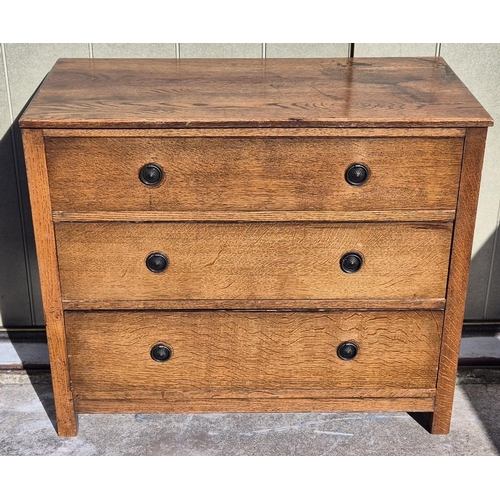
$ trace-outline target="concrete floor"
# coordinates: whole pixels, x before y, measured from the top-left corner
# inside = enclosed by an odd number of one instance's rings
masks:
[[[500,455],[500,372],[492,370],[470,370],[460,372],[457,386],[451,432],[445,436],[430,435],[406,413],[372,413],[248,414],[183,414],[79,415],[79,437],[62,439],[57,436],[53,424],[54,416],[52,391],[48,374],[33,372],[28,375],[16,371],[0,372],[0,455],[277,455]]]

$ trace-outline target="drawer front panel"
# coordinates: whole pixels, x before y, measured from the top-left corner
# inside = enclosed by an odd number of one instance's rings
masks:
[[[211,299],[390,299],[443,298],[445,294],[452,229],[452,224],[386,224],[380,223],[350,224],[303,223],[57,223],[56,236],[63,300],[124,300]],[[340,260],[347,253],[358,253],[363,264],[357,272],[349,273],[341,269]],[[146,265],[147,257],[154,253],[163,253],[168,261],[168,267],[162,272],[152,272]]]
[[[463,144],[461,138],[181,138],[59,138],[45,139],[53,211],[113,211],[244,211],[281,210],[285,211],[380,210],[451,210],[455,209]],[[363,186],[352,186],[345,181],[346,168],[357,161],[365,164],[370,172],[368,180]],[[158,186],[148,186],[142,183],[139,175],[141,167],[151,162],[161,165],[164,176]]]
[[[292,398],[295,391],[303,397],[306,390],[321,392],[336,389],[435,389],[443,313],[435,311],[405,312],[298,312],[294,313],[260,312],[152,312],[66,312],[65,317],[68,335],[68,347],[71,382],[77,398],[98,399],[125,399],[230,397],[239,398],[247,396],[263,397],[262,391],[279,391]],[[159,342],[171,347],[172,355],[167,362],[158,362],[152,359],[151,350]],[[339,358],[337,351],[340,344],[347,341],[354,342],[358,347],[357,356],[347,361]]]

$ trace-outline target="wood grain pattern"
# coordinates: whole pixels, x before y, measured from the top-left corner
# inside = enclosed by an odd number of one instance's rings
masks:
[[[461,138],[283,138],[125,138],[88,138],[46,138],[45,143],[53,209],[69,211],[193,211],[260,211],[288,210],[295,211],[350,210],[451,210],[455,209],[463,145]],[[150,162],[162,165],[165,177],[159,186],[147,187],[139,181],[139,169]],[[346,168],[357,162],[367,165],[371,175],[364,186],[354,187],[345,181]]]
[[[127,59],[59,59],[19,121],[22,127],[58,128],[150,128],[259,127],[459,127],[492,125],[492,119],[441,58],[344,58],[340,59],[230,59],[209,60]]]
[[[53,220],[57,222],[109,222],[114,221],[121,222],[132,221],[143,222],[194,221],[203,222],[226,221],[257,222],[300,221],[335,222],[378,222],[382,221],[393,222],[449,222],[455,219],[455,210],[390,210],[368,211],[340,211],[335,211],[186,211],[182,212],[172,211],[167,212],[161,211],[110,211],[76,212],[53,211]]]
[[[42,292],[42,298],[45,315],[47,336],[56,411],[58,432],[62,436],[75,436],[77,432],[77,422],[69,378],[64,319],[62,309],[60,284],[53,223],[51,219],[51,209],[49,187],[46,169],[43,138],[41,130],[23,130],[22,133],[34,229]]]
[[[194,129],[102,129],[43,129],[43,137],[461,137],[465,136],[465,128],[311,128],[276,128],[269,127],[265,128],[236,128],[230,129],[226,128]]]
[[[129,298],[125,300],[63,300],[63,306],[65,310],[122,310],[133,309],[142,310],[146,309],[155,310],[200,310],[223,309],[255,310],[259,309],[270,310],[284,309],[293,310],[304,309],[308,310],[317,309],[327,310],[331,309],[344,310],[348,309],[365,310],[413,310],[417,309],[434,310],[442,310],[445,306],[445,299],[418,298],[406,299],[291,299],[229,299],[163,300],[154,299],[146,300],[133,300]]]
[[[62,59],[57,62],[21,118],[49,344],[59,435],[76,435],[77,412],[134,412],[397,411],[420,412],[429,420],[432,433],[447,433],[449,429],[486,130],[493,120],[441,58],[348,58],[344,59],[258,60]],[[138,170],[147,162],[161,163],[165,170],[164,182],[154,189],[140,184]],[[353,162],[367,163],[372,175],[363,187],[348,186],[343,173]],[[360,272],[348,276],[339,269],[340,256],[354,250],[364,255]],[[152,251],[162,251],[169,257],[169,269],[158,275],[146,270],[145,259]],[[149,349],[159,341],[173,346],[173,358],[163,365],[152,360]],[[335,353],[340,342],[356,341],[361,349],[353,361],[341,361]]]
[[[443,223],[429,224],[412,224],[238,223],[58,223],[55,228],[63,299],[68,300],[98,300],[233,299],[382,299],[444,298],[447,278],[452,225]],[[344,253],[358,251],[364,258],[363,267],[355,274],[343,273],[339,263]],[[147,269],[145,261],[150,252],[163,252],[169,259],[168,269],[156,275]]]
[[[68,333],[68,346],[72,387],[76,398],[97,399],[143,399],[152,393],[159,399],[168,399],[175,392],[174,400],[189,398],[191,392],[207,391],[207,399],[216,391],[229,391],[231,398],[259,396],[259,391],[297,390],[299,399],[306,390],[351,389],[435,389],[443,313],[435,311],[405,312],[332,312],[328,313],[232,312],[149,312],[65,312]],[[338,345],[345,341],[355,341],[359,347],[358,355],[352,361],[343,361],[336,355]],[[162,342],[170,346],[173,352],[171,359],[164,363],[155,362],[150,355],[151,347]]]
[[[230,412],[260,413],[269,412],[351,412],[355,411],[366,412],[391,411],[416,412],[431,412],[434,408],[434,398],[413,398],[377,398],[307,399],[281,399],[277,400],[267,399],[244,399],[179,401],[151,400],[86,400],[76,399],[75,404],[77,411],[83,413],[148,413],[171,412],[175,413]]]
[[[92,390],[92,392],[79,394],[77,398],[95,400],[107,400],[114,399],[144,401],[162,400],[175,401],[198,400],[257,399],[332,399],[349,398],[353,399],[368,398],[372,399],[379,398],[426,398],[435,396],[436,389],[408,388],[361,388],[311,389],[246,389],[240,390],[230,389],[214,390],[208,389],[198,390],[166,389],[159,387],[155,389],[145,389],[140,391],[124,389],[117,397],[116,391],[102,390]]]
[[[482,167],[487,129],[469,129],[466,136],[458,205],[452,248],[447,296],[447,302],[440,359],[440,367],[437,386],[436,403],[436,408],[431,420],[431,432],[435,434],[445,434],[449,432],[456,379],[456,375],[464,314],[471,255]]]

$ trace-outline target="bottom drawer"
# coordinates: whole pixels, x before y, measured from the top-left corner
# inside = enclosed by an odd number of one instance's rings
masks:
[[[201,411],[216,409],[206,400],[257,400],[284,399],[309,400],[301,405],[311,409],[323,407],[310,402],[335,398],[427,398],[426,409],[435,389],[443,315],[442,311],[404,311],[268,312],[218,311],[172,312],[67,312],[65,316],[67,332],[71,383],[78,411],[106,411],[105,400],[118,403],[108,411],[127,411],[126,401],[144,402],[129,407],[129,411],[155,411],[164,407],[153,402],[170,402],[172,410]],[[338,354],[338,347],[345,342],[353,342],[359,350],[353,359],[343,361]],[[171,357],[165,362],[155,361],[150,353],[156,344],[164,344],[171,349]],[[264,403],[247,411],[275,411],[276,405]],[[245,406],[234,405],[235,411],[245,411]],[[192,401],[187,407],[174,402]],[[231,411],[231,405],[223,405],[224,411]],[[159,348],[157,355],[168,352]],[[85,400],[98,403],[85,405]]]

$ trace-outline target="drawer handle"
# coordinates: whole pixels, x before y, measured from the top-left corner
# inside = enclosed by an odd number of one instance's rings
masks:
[[[146,265],[149,270],[154,273],[160,273],[164,271],[168,266],[168,260],[167,256],[160,252],[154,252],[149,254],[146,260]]]
[[[153,360],[157,362],[165,362],[170,359],[172,355],[172,351],[171,347],[165,344],[160,343],[153,346],[150,353]]]
[[[360,186],[367,182],[370,174],[369,170],[367,166],[361,163],[355,163],[348,167],[345,173],[345,178],[348,183],[353,186]]]
[[[348,253],[341,257],[340,266],[343,272],[350,274],[357,272],[361,268],[363,263],[363,259],[361,255],[357,253]]]
[[[159,184],[163,178],[163,170],[161,166],[157,164],[153,163],[148,163],[141,168],[139,172],[139,177],[142,183],[148,186],[155,186]]]
[[[346,361],[351,360],[355,358],[358,352],[358,348],[357,344],[351,341],[347,341],[349,342],[344,342],[339,345],[337,350],[337,354],[339,358]]]

